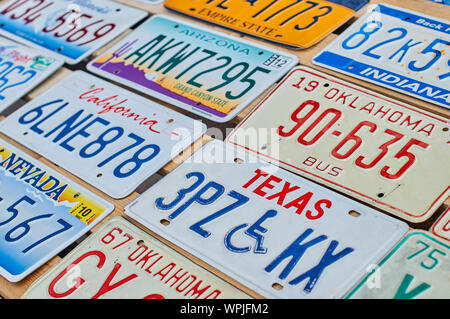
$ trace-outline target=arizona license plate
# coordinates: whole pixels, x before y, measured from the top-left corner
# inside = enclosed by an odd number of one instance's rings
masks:
[[[49,56],[42,55],[37,51],[14,42],[0,36],[0,112],[6,109],[44,80],[62,66],[62,61]]]
[[[367,81],[428,101],[446,108],[450,108],[450,59],[450,26],[449,22],[415,12],[386,5],[380,4],[375,6],[343,32],[340,36],[326,47],[313,59],[313,63]]]
[[[59,83],[12,114],[0,124],[2,132],[74,174],[114,198],[121,198],[128,195],[147,178],[157,171],[202,135],[206,129],[205,125],[142,97],[81,71],[76,71]]]
[[[160,235],[267,298],[340,298],[364,276],[367,266],[381,259],[402,237],[409,230],[406,224],[385,215],[325,188],[265,162],[259,160],[218,140],[208,143],[189,159],[127,206],[125,213]]]
[[[68,64],[75,64],[88,56],[95,50],[106,44],[137,22],[144,18],[147,14],[146,12],[107,0],[86,1],[68,0],[13,0],[0,7],[0,34],[2,34],[40,49],[45,49],[45,52],[62,57]]]
[[[0,219],[0,275],[12,282],[20,281],[33,271],[71,244],[95,225],[113,210],[113,206],[104,200],[61,175],[0,139],[0,209],[2,213]]]
[[[450,242],[450,207],[449,207],[434,224],[431,229],[432,233],[440,238]]]
[[[368,299],[446,299],[450,298],[450,246],[442,242],[427,232],[416,231],[412,231],[397,245],[347,297],[349,298]]]
[[[154,16],[106,53],[90,63],[87,68],[95,73],[137,89],[177,106],[217,122],[224,122],[231,119],[297,64],[298,57],[268,47],[257,45],[243,40],[164,16]]]
[[[197,1],[167,0],[164,5],[169,8],[199,19],[216,24],[244,33],[277,43],[296,48],[306,48],[313,45],[344,23],[370,1],[366,0],[330,0],[304,1],[300,0],[288,1],[264,0],[203,0]]]
[[[122,298],[131,299],[143,298],[148,299],[183,299],[187,298],[196,299],[249,298],[246,294],[207,271],[122,218],[113,218],[81,243],[58,264],[32,284],[22,297],[26,299],[62,298],[83,299],[94,299],[103,298],[118,299]]]
[[[445,119],[387,99],[374,93],[307,68],[301,67],[293,70],[237,127],[227,138],[228,142],[251,151],[267,160],[278,163],[283,167],[371,204],[411,222],[421,222],[431,216],[450,194],[450,169],[448,159],[450,155],[450,142],[449,122]]]

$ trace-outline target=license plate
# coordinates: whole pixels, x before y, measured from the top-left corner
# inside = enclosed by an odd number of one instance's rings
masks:
[[[432,233],[440,238],[445,240],[450,241],[450,207],[449,207],[434,224],[431,229]]]
[[[88,56],[95,50],[106,44],[146,16],[146,12],[107,0],[96,0],[95,3],[90,1],[62,0],[17,0],[11,1],[0,7],[0,33],[19,41],[40,49],[44,49],[46,53],[50,53],[64,59],[68,64],[76,64]]]
[[[379,265],[375,267],[371,272],[347,297],[362,299],[446,299],[450,298],[450,246],[440,241],[427,232],[412,231],[384,258]]]
[[[413,96],[450,109],[450,69],[449,65],[450,43],[450,25],[448,21],[442,20],[419,13],[386,5],[376,5],[347,29],[336,39],[326,47],[313,59],[313,63],[409,95]]]
[[[28,299],[57,299],[61,298],[84,299],[92,298],[113,299],[136,299],[140,298],[151,299],[195,299],[249,298],[246,294],[222,280],[162,243],[124,219],[115,217],[109,221],[79,245],[58,264],[33,283],[21,298]]]
[[[401,222],[268,163],[263,162],[218,140],[208,143],[202,149],[126,207],[125,213],[158,234],[267,298],[340,298],[364,276],[367,265],[379,261],[402,237],[408,230],[407,224]]]
[[[421,222],[431,216],[450,194],[450,172],[448,159],[450,155],[450,142],[449,122],[442,118],[387,99],[374,93],[305,67],[301,67],[293,70],[236,128],[227,138],[228,142],[251,151],[266,159],[294,172],[312,179],[412,222]],[[248,140],[258,134],[259,139]]]
[[[297,57],[271,48],[254,44],[243,40],[164,16],[154,16],[106,53],[87,65],[90,71],[142,91],[157,98],[217,122],[229,121],[299,62]]]
[[[59,83],[12,114],[0,124],[2,132],[84,180],[113,198],[122,198],[128,195],[147,178],[157,171],[202,135],[207,130],[205,125],[142,97],[81,71],[76,71]]]
[[[287,46],[297,48],[306,48],[312,46],[345,22],[370,1],[367,0],[357,0],[303,1],[299,0],[291,1],[261,0],[212,0],[191,1],[175,0],[167,0],[164,5],[168,8],[211,23]]]
[[[52,57],[43,55],[37,51],[14,42],[0,36],[0,112],[4,110],[14,103],[62,66],[63,62]]]
[[[0,222],[0,275],[12,282],[20,281],[36,269],[72,243],[95,225],[113,210],[113,206],[104,200],[66,178],[0,139],[0,209],[1,213]]]

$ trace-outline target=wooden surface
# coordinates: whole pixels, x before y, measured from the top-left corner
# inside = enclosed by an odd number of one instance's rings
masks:
[[[337,34],[346,27],[340,28],[313,47],[303,50],[290,50],[225,29],[195,20],[199,24],[229,34],[241,37],[262,44],[283,49],[298,56],[300,60],[300,64],[305,65],[374,91],[392,99],[396,99],[419,108],[450,118],[450,111],[404,94],[399,93],[313,65],[311,61],[313,56],[339,35]],[[139,195],[136,191],[128,197],[118,200],[113,199],[94,188],[70,173],[55,165],[43,157],[25,148],[15,141],[0,134],[0,137],[42,162],[112,203],[115,207],[114,212],[91,231],[93,231],[110,218],[114,216],[124,216],[123,211],[125,206]],[[20,298],[27,288],[46,271],[59,262],[61,258],[56,256],[40,268],[19,283],[11,283],[0,276],[0,296],[4,298]],[[371,4],[382,2],[413,10],[433,16],[445,19],[449,17],[450,7],[424,0],[404,0],[400,2],[392,0],[372,0]],[[260,296],[208,265],[201,260],[180,249],[136,222],[126,217],[129,220],[198,264],[234,285],[255,298],[260,298]],[[63,67],[47,80],[23,97],[24,102],[31,100],[71,73],[75,69],[85,70],[83,62],[78,66]],[[169,173],[195,151],[199,149],[205,142],[212,139],[207,133],[176,158],[161,169],[157,174],[163,176]],[[133,0],[115,0],[119,2],[137,7],[147,11],[152,15],[160,13],[176,17],[182,20],[192,21],[192,19],[179,15],[164,8],[162,4],[154,5],[146,4]],[[250,111],[265,95],[264,93],[231,122],[221,126],[221,129],[232,128],[244,118]],[[425,223],[411,226],[415,228],[428,229],[450,203],[449,197],[443,206]],[[97,56],[132,31],[129,30],[106,46],[96,51],[86,62]],[[144,94],[139,93],[143,96],[158,102],[170,108],[198,119],[198,117]],[[366,11],[367,6],[353,18],[348,21],[346,25],[350,25],[355,19]],[[7,1],[0,0],[0,6]],[[207,123],[211,129],[214,123]],[[129,90],[138,93],[134,90]]]

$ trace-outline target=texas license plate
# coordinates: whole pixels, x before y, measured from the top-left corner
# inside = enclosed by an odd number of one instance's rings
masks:
[[[197,1],[167,0],[164,5],[168,8],[175,10],[193,17],[244,33],[277,43],[296,48],[306,48],[313,45],[344,23],[370,1],[366,0],[330,0],[304,1],[300,0],[288,1],[264,0],[203,0]]]
[[[406,224],[385,215],[316,184],[265,162],[259,160],[218,140],[208,143],[202,149],[126,207],[125,213],[160,235],[267,298],[340,298],[364,276],[367,266],[381,259],[400,239],[408,229]]]
[[[302,66],[293,70],[239,125],[227,138],[228,142],[249,150],[270,161],[275,162],[288,169],[371,204],[411,222],[420,222],[428,219],[450,194],[450,165],[448,159],[450,155],[450,142],[449,122],[442,118],[390,100],[371,92]],[[251,139],[253,134],[260,137]]]
[[[371,272],[347,297],[351,298],[366,299],[450,299],[450,246],[446,243],[442,242],[427,232],[416,231],[412,231],[382,260],[378,266],[374,267]]]
[[[76,71],[59,83],[12,114],[0,124],[2,132],[74,174],[114,198],[122,198],[129,194],[147,178],[157,171],[202,135],[206,129],[205,125],[142,97],[81,71]]]
[[[150,299],[183,299],[188,298],[195,299],[249,298],[246,294],[207,271],[122,218],[113,218],[80,244],[57,265],[32,284],[22,297],[26,299],[42,299],[46,298],[55,299],[65,298],[80,299],[124,299],[135,299],[139,298]]]
[[[439,218],[434,224],[431,229],[432,233],[440,238],[450,242],[450,207],[447,208],[447,209]]]
[[[10,106],[62,66],[62,61],[49,56],[42,55],[37,51],[14,42],[0,36],[0,112],[4,110]]]
[[[312,60],[315,64],[371,82],[408,95],[412,95],[416,97],[450,109],[450,59],[450,25],[448,21],[442,20],[419,13],[386,5],[376,5],[348,28]]]
[[[86,1],[66,0],[13,0],[0,7],[0,33],[7,36],[35,47],[42,49],[46,52],[60,57],[70,64],[75,64],[91,54],[95,50],[108,43],[128,28],[146,16],[146,12],[107,0]]]
[[[0,139],[0,209],[1,213],[0,222],[0,275],[13,282],[19,281],[71,244],[95,225],[113,210],[113,206],[104,200],[66,178]]]
[[[217,122],[229,121],[299,62],[297,57],[268,47],[253,44],[247,41],[163,16],[154,16],[111,49],[88,65],[90,71],[137,89],[162,100]]]

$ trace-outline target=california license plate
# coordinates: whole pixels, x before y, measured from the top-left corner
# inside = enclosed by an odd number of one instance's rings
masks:
[[[413,96],[450,109],[450,59],[450,25],[448,21],[442,20],[419,13],[382,4],[378,4],[371,9],[348,28],[312,60],[315,64],[371,82],[405,94]]]
[[[201,123],[98,78],[81,71],[76,71],[59,83],[12,114],[0,124],[2,132],[72,173],[114,198],[122,198],[129,194],[147,178],[157,171],[202,135],[207,127]]]
[[[44,50],[48,53],[62,57],[68,64],[75,64],[88,56],[95,50],[108,43],[128,28],[142,19],[146,16],[146,12],[107,0],[86,1],[66,0],[12,0],[0,7],[0,33],[14,39]]]
[[[373,267],[370,273],[347,297],[352,298],[367,299],[450,299],[450,245],[441,241],[427,232],[417,231],[411,231],[380,263],[378,266]]]
[[[14,103],[62,66],[62,61],[49,56],[43,55],[37,51],[14,42],[0,36],[0,112],[4,110]]]
[[[80,244],[57,265],[32,284],[22,297],[26,299],[58,299],[62,298],[83,299],[135,299],[139,298],[150,299],[196,299],[249,298],[246,294],[199,266],[122,218],[113,218]]]
[[[293,70],[237,127],[227,138],[228,142],[251,151],[266,159],[288,169],[387,211],[411,222],[420,222],[428,219],[450,194],[450,162],[450,136],[448,120],[397,102],[305,67],[301,67]]]
[[[450,207],[447,208],[447,209],[439,218],[434,224],[431,229],[432,233],[440,238],[450,242]]]
[[[266,0],[203,0],[197,1],[167,0],[164,5],[169,8],[205,21],[220,25],[224,27],[274,42],[296,48],[306,48],[315,44],[345,22],[370,1],[366,0],[330,0],[304,1],[300,0],[288,1]]]
[[[88,65],[90,71],[134,88],[172,104],[217,122],[226,122],[235,116],[297,64],[298,60],[296,56],[197,26],[163,16],[154,16],[111,49]]]
[[[125,213],[160,235],[267,298],[340,298],[362,278],[368,265],[377,261],[395,245],[408,230],[407,225],[316,184],[249,155],[217,140],[209,143],[189,159],[127,206]]]
[[[95,225],[113,210],[113,206],[104,200],[61,175],[0,139],[0,209],[1,213],[0,222],[0,275],[12,282],[20,281],[36,269],[72,243]]]

